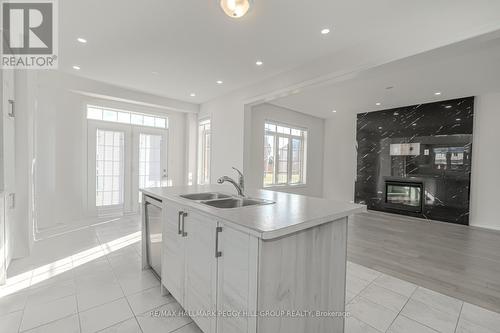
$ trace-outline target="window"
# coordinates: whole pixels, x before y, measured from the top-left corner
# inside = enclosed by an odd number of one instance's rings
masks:
[[[202,185],[210,183],[210,166],[211,144],[211,123],[210,119],[206,119],[199,122],[198,137],[198,184]]]
[[[306,154],[307,130],[299,128],[295,128],[284,125],[271,122],[265,122],[264,147],[264,170],[263,183],[264,187],[279,185],[290,185],[305,184],[306,164]]]
[[[122,110],[114,109],[91,105],[87,105],[87,119],[96,120],[100,120],[104,121],[128,124],[141,126],[161,128],[164,129],[168,128],[168,119],[165,117],[138,113]]]

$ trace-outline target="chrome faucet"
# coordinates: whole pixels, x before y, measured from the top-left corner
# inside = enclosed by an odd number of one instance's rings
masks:
[[[245,188],[244,181],[244,176],[241,171],[234,167],[233,168],[239,175],[238,183],[233,179],[227,176],[220,177],[217,181],[217,183],[222,184],[225,182],[228,182],[235,186],[239,196],[243,197],[245,196],[244,191],[244,186]]]

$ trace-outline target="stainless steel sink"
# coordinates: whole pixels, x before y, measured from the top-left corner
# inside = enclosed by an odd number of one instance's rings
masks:
[[[191,200],[199,201],[206,200],[210,200],[226,198],[231,198],[231,196],[229,195],[216,192],[207,192],[205,193],[196,193],[192,194],[180,195],[183,199],[184,198]]]
[[[260,205],[274,204],[274,202],[272,201],[260,199],[244,198],[240,198],[232,197],[230,198],[207,201],[202,201],[203,204],[218,208],[226,208],[224,209],[233,208],[243,207],[247,206]]]

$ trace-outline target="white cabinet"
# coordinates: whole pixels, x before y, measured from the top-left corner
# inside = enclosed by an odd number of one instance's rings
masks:
[[[15,203],[15,113],[14,90],[14,74],[13,70],[3,70],[0,76],[1,87],[0,88],[0,98],[1,102],[0,109],[0,192],[4,192],[0,196],[1,204],[0,215],[0,284],[2,284],[6,270],[11,258],[12,238],[12,226],[14,225]]]
[[[196,323],[205,333],[216,332],[216,318],[213,314],[216,309],[216,297],[217,259],[215,255],[216,247],[216,243],[217,221],[199,214],[189,211],[184,220],[185,244],[185,251],[186,271],[184,301],[184,309],[196,315],[192,317]]]
[[[204,333],[317,333],[344,332],[344,318],[332,316],[288,315],[276,316],[277,313],[289,314],[297,310],[340,312],[345,311],[345,290],[347,239],[347,217],[342,218],[278,238],[264,240],[240,229],[230,222],[206,215],[191,207],[182,206],[164,199],[166,214],[164,226],[164,240],[162,270],[162,283],[188,313]]]
[[[4,242],[5,223],[4,216],[5,212],[4,205],[4,196],[3,192],[0,192],[0,285],[1,285],[5,284],[6,278],[6,258]]]
[[[185,241],[183,236],[182,238],[181,225],[182,215],[185,211],[182,206],[179,206],[171,202],[166,202],[164,206],[166,220],[164,224],[163,234],[163,251],[162,274],[162,282],[168,290],[176,299],[179,303],[184,304],[185,251]]]
[[[217,333],[239,333],[256,332],[256,317],[244,314],[243,312],[247,312],[248,314],[255,313],[257,304],[258,241],[258,239],[240,231],[233,229],[222,223],[222,230],[219,235],[219,248],[221,255],[218,259],[217,292],[217,308],[219,313],[231,313],[232,315],[219,316],[217,324]]]
[[[162,267],[162,283],[183,307],[187,311],[191,314],[194,321],[205,333],[216,333],[216,318],[213,314],[216,309],[216,297],[217,259],[215,255],[216,243],[217,221],[201,214],[193,212],[180,205],[167,201],[164,207],[166,211],[166,221],[164,225],[164,251]]]

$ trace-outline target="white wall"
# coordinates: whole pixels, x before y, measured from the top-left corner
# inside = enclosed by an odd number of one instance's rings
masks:
[[[337,112],[334,117],[330,118],[325,121],[323,182],[323,192],[325,198],[347,202],[354,201],[354,185],[356,177],[356,171],[357,165],[356,156],[356,114],[351,112]]]
[[[35,133],[36,139],[36,170],[35,193],[37,212],[37,226],[41,229],[62,226],[84,224],[90,217],[87,212],[87,137],[86,104],[93,104],[135,111],[167,115],[169,119],[168,174],[173,185],[183,185],[186,179],[185,164],[185,131],[186,113],[166,110],[170,105],[170,100],[139,93],[82,78],[53,71],[39,72],[38,83]],[[92,97],[96,95],[79,92],[96,92],[100,91],[106,96],[119,97],[115,100]],[[172,106],[177,110],[180,104],[178,103]],[[161,104],[162,108],[148,106]]]
[[[470,225],[500,230],[500,216],[498,208],[498,190],[500,187],[500,179],[499,175],[500,167],[500,133],[499,129],[500,119],[500,93],[492,93],[479,96],[475,102],[472,170],[471,189],[471,206]]]
[[[268,188],[274,190],[311,196],[323,197],[323,155],[324,133],[324,120],[322,119],[277,106],[265,103],[252,107],[251,112],[251,117],[246,119],[250,120],[251,126],[245,128],[251,131],[245,138],[250,140],[250,144],[247,146],[249,157],[245,159],[246,181],[247,188],[262,188],[264,145],[264,124],[266,120],[270,120],[294,126],[305,128],[308,130],[307,145],[307,165],[306,186],[283,186]]]
[[[211,117],[211,182],[215,183],[218,178],[224,175],[229,175],[233,172],[232,167],[243,169],[244,125],[244,104],[240,95],[231,95],[201,105],[199,117]]]

